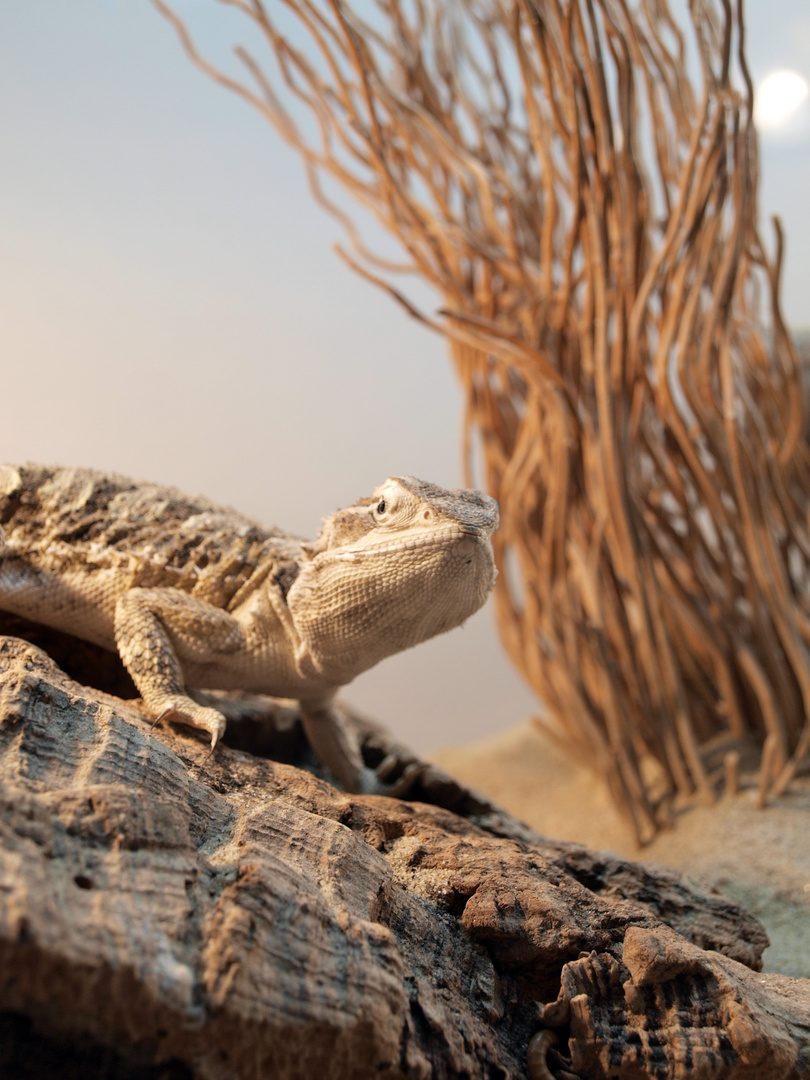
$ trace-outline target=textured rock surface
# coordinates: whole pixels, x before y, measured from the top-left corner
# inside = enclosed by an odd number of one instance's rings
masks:
[[[412,802],[344,795],[312,772],[261,756],[263,752],[313,767],[292,711],[277,707],[262,723],[249,717],[260,707],[245,703],[229,730],[231,744],[210,755],[204,744],[182,729],[151,728],[134,705],[72,683],[40,650],[9,637],[0,639],[0,1011],[0,1065],[19,1078],[91,1075],[87,1061],[108,1060],[109,1068],[92,1076],[230,1080],[271,1077],[524,1077],[528,1042],[542,1021],[561,1035],[548,1060],[557,1075],[657,1077],[801,1076],[810,1037],[806,982],[754,975],[767,939],[756,921],[717,894],[703,893],[677,875],[544,840],[432,768],[414,782]],[[391,748],[384,736],[368,728],[364,744],[371,765]],[[33,1045],[45,1056],[38,1072],[25,1073]],[[45,1058],[52,1051],[66,1069],[52,1072]],[[771,1053],[778,1071],[760,1071]],[[701,1061],[701,1072],[688,1072],[687,1061]]]

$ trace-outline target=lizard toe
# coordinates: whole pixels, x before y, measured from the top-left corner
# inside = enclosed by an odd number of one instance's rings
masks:
[[[359,789],[360,793],[398,798],[402,798],[411,788],[422,772],[423,768],[421,764],[414,762],[407,765],[399,777],[388,783],[388,778],[398,762],[394,755],[389,755],[380,765],[376,771],[365,767],[360,778]]]
[[[225,719],[221,714],[217,713],[219,719],[219,723],[217,727],[211,731],[211,741],[210,748],[212,754],[214,751],[221,737],[224,733],[226,725]]]
[[[210,749],[214,750],[226,728],[226,719],[218,710],[200,705],[190,699],[182,699],[173,701],[165,706],[159,714],[153,725],[156,726],[160,721],[167,719],[187,725],[208,733],[211,737]]]

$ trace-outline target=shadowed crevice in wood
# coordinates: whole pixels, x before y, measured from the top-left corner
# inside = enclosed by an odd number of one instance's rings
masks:
[[[22,638],[41,648],[75,681],[124,699],[138,698],[138,692],[118,655],[93,644],[0,609],[0,635],[9,635]]]
[[[13,1013],[0,1013],[0,1075],[20,1080],[196,1080],[188,1066],[178,1061],[170,1061],[155,1065],[139,1063],[140,1054],[137,1047],[131,1047],[121,1054],[105,1045],[72,1034],[62,1038],[48,1038],[35,1029],[29,1017]]]

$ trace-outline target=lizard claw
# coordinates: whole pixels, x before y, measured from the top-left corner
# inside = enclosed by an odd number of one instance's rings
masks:
[[[170,703],[164,708],[152,724],[152,729],[164,719],[169,718],[209,733],[211,737],[210,748],[210,754],[214,751],[226,727],[226,721],[224,717],[218,710],[200,705],[190,699]]]
[[[176,711],[173,706],[170,705],[163,709],[154,720],[150,729],[153,730],[167,718]]]
[[[405,796],[411,789],[415,781],[422,775],[424,767],[421,763],[412,762],[405,767],[400,777],[395,780],[391,783],[386,785],[386,789],[385,794],[390,797],[399,798]]]
[[[211,715],[211,720],[207,715],[200,718],[201,722],[195,718],[195,725],[209,731],[211,735],[210,748],[209,753],[212,754],[225,730],[226,726],[225,718],[217,710],[211,709],[205,709],[204,712]]]
[[[395,770],[399,762],[399,760],[396,754],[390,753],[382,760],[375,770],[377,779],[383,782],[387,780]]]
[[[423,765],[414,761],[407,765],[399,777],[390,783],[385,782],[400,762],[396,755],[389,754],[380,764],[376,770],[365,767],[360,779],[359,790],[361,794],[368,794],[399,798],[407,794],[414,782],[423,771]]]

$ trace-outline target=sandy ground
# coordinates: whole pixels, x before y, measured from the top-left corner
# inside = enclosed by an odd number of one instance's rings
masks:
[[[755,806],[755,780],[743,777],[739,795],[724,795],[712,809],[699,804],[679,812],[674,827],[659,834],[649,845],[639,848],[629,827],[613,808],[604,785],[592,773],[572,763],[527,722],[494,739],[445,749],[430,755],[433,761],[468,785],[479,790],[544,835],[577,842],[639,860],[677,868],[694,879],[709,882],[757,915],[766,928],[772,944],[764,956],[764,970],[810,979],[810,777],[796,781],[792,790],[760,811]]]

